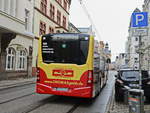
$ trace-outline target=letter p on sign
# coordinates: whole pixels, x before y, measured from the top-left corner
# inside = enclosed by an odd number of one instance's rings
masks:
[[[146,12],[141,12],[137,13],[133,13],[132,16],[131,27],[144,27],[148,26],[148,13]]]

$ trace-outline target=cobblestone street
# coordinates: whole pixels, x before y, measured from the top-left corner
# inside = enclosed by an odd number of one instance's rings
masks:
[[[127,105],[123,103],[114,102],[113,106],[110,108],[109,113],[128,113],[129,109],[128,105]],[[145,105],[144,106],[145,113],[150,113],[150,104],[147,104]]]
[[[129,106],[123,102],[116,102],[114,98],[114,97],[113,95],[112,99],[108,113],[129,113]],[[144,107],[145,113],[150,113],[150,101],[149,103],[145,103]]]

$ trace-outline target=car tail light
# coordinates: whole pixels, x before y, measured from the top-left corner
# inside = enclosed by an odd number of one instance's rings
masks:
[[[148,84],[149,85],[150,85],[150,81],[146,83]]]
[[[88,82],[87,80],[88,84],[91,84],[93,81],[93,72],[92,71],[88,71]]]
[[[37,81],[40,81],[40,70],[41,69],[37,68]]]
[[[117,78],[117,82],[120,82],[118,83],[123,84],[123,81],[118,79]]]

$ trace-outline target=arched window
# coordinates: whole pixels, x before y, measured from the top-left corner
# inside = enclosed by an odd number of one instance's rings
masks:
[[[14,66],[15,62],[15,56],[16,54],[14,49],[12,48],[8,48],[7,50],[6,63],[6,70],[13,70],[15,68],[15,64]]]
[[[56,33],[60,33],[60,30],[57,30]]]
[[[18,70],[26,70],[27,62],[27,56],[25,51],[23,50],[22,50],[20,51],[19,52],[18,65]]]
[[[47,11],[47,0],[41,0],[41,5],[40,6],[41,10],[45,15]]]

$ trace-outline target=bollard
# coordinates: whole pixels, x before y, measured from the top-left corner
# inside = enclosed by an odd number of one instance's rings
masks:
[[[128,89],[124,89],[124,103],[127,104],[128,104],[128,94],[129,96],[128,91],[129,93]]]
[[[130,87],[126,86],[124,86],[124,103],[127,104],[128,104],[128,99]]]
[[[139,89],[129,89],[129,93],[127,94],[129,94],[128,98],[129,106],[129,113],[144,113],[144,91]]]

